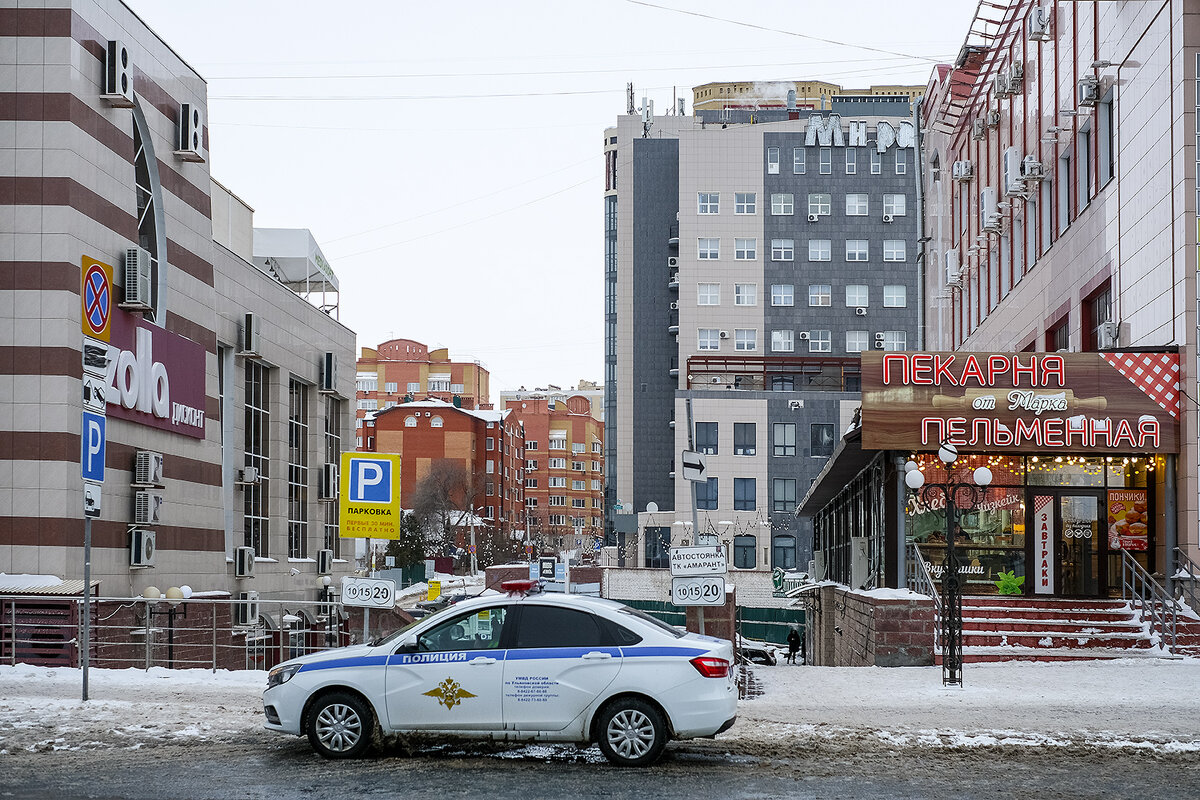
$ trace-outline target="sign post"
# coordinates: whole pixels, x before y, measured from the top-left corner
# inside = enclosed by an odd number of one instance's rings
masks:
[[[682,476],[692,483],[692,536],[693,544],[698,544],[701,533],[698,523],[698,492],[700,483],[707,483],[706,462],[704,454],[691,450],[694,446],[694,428],[692,404],[690,397],[686,401],[688,446],[689,450],[684,451],[681,456]],[[705,633],[704,611],[702,605],[698,610],[698,621],[701,635]],[[724,585],[722,581],[722,605],[723,603]],[[673,597],[675,592],[673,586]]]
[[[103,482],[106,444],[106,405],[104,380],[108,360],[99,347],[92,347],[93,357],[84,359],[81,438],[81,471],[84,493],[84,539],[82,644],[80,650],[80,663],[82,675],[82,702],[89,699],[91,572],[91,520],[101,514],[101,486]],[[83,352],[88,355],[88,338],[109,342],[113,294],[113,267],[84,256],[81,267],[81,297]]]

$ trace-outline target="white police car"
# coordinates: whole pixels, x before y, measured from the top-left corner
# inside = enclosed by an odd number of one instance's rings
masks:
[[[328,758],[356,757],[366,751],[377,732],[449,735],[516,741],[527,740],[597,743],[609,762],[636,767],[656,761],[670,738],[710,737],[729,728],[735,720],[737,697],[731,642],[679,631],[643,613],[613,601],[583,596],[539,593],[532,581],[513,581],[502,585],[511,594],[469,599],[424,618],[389,637],[366,644],[313,653],[272,668],[263,697],[268,730],[307,736],[316,752]]]

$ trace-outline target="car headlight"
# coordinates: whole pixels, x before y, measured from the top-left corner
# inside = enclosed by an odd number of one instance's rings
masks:
[[[279,666],[271,670],[268,675],[268,689],[285,683],[299,671],[303,665],[299,664]]]

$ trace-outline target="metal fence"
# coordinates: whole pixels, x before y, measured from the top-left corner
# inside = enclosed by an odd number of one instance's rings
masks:
[[[353,643],[361,632],[350,633],[354,620],[337,604],[289,600],[234,600],[222,598],[195,598],[173,601],[138,598],[93,598],[90,603],[90,666],[106,668],[144,668],[267,669],[283,661],[311,652]],[[26,663],[49,666],[79,667],[83,634],[83,599],[78,597],[23,595],[0,595],[0,663]],[[396,629],[407,621],[381,613],[372,617],[374,635]]]

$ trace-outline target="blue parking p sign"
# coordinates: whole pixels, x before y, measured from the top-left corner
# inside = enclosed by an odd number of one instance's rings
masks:
[[[351,463],[349,478],[349,498],[351,502],[390,504],[392,500],[392,465],[391,460],[363,458],[355,458]]]
[[[82,411],[81,461],[82,478],[86,481],[103,484],[104,478],[106,439],[106,416],[87,411]]]

